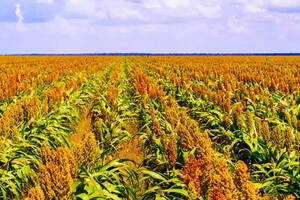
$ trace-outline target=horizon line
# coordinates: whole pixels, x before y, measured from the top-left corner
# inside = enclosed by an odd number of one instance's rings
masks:
[[[17,54],[19,53],[15,54],[0,54],[0,56],[40,56],[47,55],[52,56],[50,55],[55,55],[59,56],[59,55],[63,56],[74,55],[88,55],[92,56],[101,55],[125,55],[123,56],[130,55],[167,55],[165,56],[172,55],[197,55],[213,55],[221,55],[219,56],[225,55],[223,56],[230,55],[263,55],[269,56],[276,55],[284,55],[288,56],[289,55],[291,56],[300,55],[300,53],[27,53],[21,54],[23,53]]]

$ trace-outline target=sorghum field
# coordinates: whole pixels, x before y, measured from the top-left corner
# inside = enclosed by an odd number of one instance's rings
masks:
[[[163,200],[172,199],[226,200],[294,200],[300,198],[300,180],[299,167],[300,145],[300,57],[293,56],[43,56],[0,56],[0,199],[55,200],[78,199],[78,200],[97,199]]]

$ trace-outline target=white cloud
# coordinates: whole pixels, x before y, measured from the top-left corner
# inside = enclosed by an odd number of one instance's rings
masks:
[[[284,7],[290,7],[299,6],[300,4],[300,0],[271,0],[271,4],[275,6]]]
[[[258,7],[259,6],[248,4],[250,5],[246,5],[244,9],[245,12],[252,13],[262,13],[266,12],[266,9]]]
[[[16,4],[15,6],[16,8],[15,9],[15,13],[18,19],[18,22],[21,23],[22,23],[23,19],[23,15],[21,9],[21,5],[20,4]]]
[[[279,8],[296,8],[300,6],[300,0],[233,0],[236,2],[242,5],[244,11],[248,13],[263,13],[270,12],[271,8]]]
[[[227,21],[229,22],[227,24],[231,31],[238,33],[241,33],[246,32],[246,28],[242,25],[241,24],[237,19],[234,18]]]
[[[95,0],[67,0],[66,3],[66,5],[64,11],[65,14],[70,16],[83,17],[89,17],[99,19],[103,19],[107,18],[106,14],[97,3],[97,1]]]
[[[143,2],[143,6],[146,8],[153,9],[157,8],[161,8],[162,6],[161,1],[159,0],[144,0]]]
[[[221,7],[220,5],[210,6],[200,5],[202,4],[196,6],[196,8],[201,12],[199,13],[206,17],[211,18],[219,17],[218,16],[220,13]]]
[[[106,1],[100,6],[105,8],[105,12],[107,12],[110,17],[114,19],[129,20],[138,20],[145,21],[148,19],[148,15],[142,7],[132,3],[130,3],[124,0],[116,0],[112,1]]]
[[[80,27],[84,27],[82,25],[84,24],[83,20],[69,20],[64,18],[60,16],[57,16],[54,21],[50,22],[49,24],[50,28],[52,25],[54,32],[54,33],[59,34],[66,36],[75,36],[79,33],[80,29]]]
[[[116,19],[128,20],[131,19],[146,21],[148,19],[143,13],[138,10],[136,10],[126,7],[122,7],[120,8],[112,9],[110,13],[110,16]]]
[[[189,6],[191,5],[191,1],[189,0],[164,0],[164,2],[167,6],[171,8],[175,8],[185,6]]]
[[[237,52],[274,51],[278,49],[282,52],[299,50],[299,45],[294,41],[299,41],[300,23],[300,14],[293,11],[289,13],[287,8],[293,8],[299,5],[300,0],[182,0],[65,0],[59,8],[56,0],[35,0],[15,5],[15,13],[19,23],[5,22],[10,25],[3,26],[4,22],[0,22],[0,36],[1,44],[6,41],[5,45],[0,45],[0,52],[12,52],[19,51],[36,52],[40,49],[47,53],[51,49],[53,53],[74,51],[81,52],[99,52],[103,51],[124,52],[132,51],[139,52],[184,52]],[[53,17],[38,23],[32,23],[28,20],[36,13],[30,12],[31,2],[53,4],[49,6],[54,10]],[[285,36],[280,47],[276,43]],[[37,5],[44,8],[49,5]],[[14,40],[14,45],[9,44]]]
[[[131,2],[127,2],[126,0],[113,0],[115,1],[107,0],[101,0],[103,1],[95,0],[67,0],[66,2],[65,13],[67,16],[84,17],[91,19],[94,21],[113,19],[128,20],[140,20],[144,21],[147,19],[147,15],[144,12],[143,8]]]
[[[55,1],[53,0],[34,0],[38,3],[44,3],[51,4]]]
[[[62,15],[68,18],[82,18],[89,19],[93,22],[98,22],[106,24],[109,24],[109,20],[113,22],[110,24],[117,24],[124,23],[127,25],[131,23],[139,24],[142,23],[166,23],[180,21],[185,21],[203,18],[218,18],[221,14],[223,0],[146,0],[135,1],[129,0],[66,0],[65,5],[64,12]]]

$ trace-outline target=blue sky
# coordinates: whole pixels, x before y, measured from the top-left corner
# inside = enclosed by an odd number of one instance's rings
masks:
[[[84,53],[107,52],[126,52],[195,53],[251,53],[300,52],[300,0],[0,0],[0,54],[25,53]]]

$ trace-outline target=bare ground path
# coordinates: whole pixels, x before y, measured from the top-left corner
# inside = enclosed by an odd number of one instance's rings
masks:
[[[119,145],[116,152],[114,156],[115,158],[124,159],[128,159],[134,162],[132,163],[128,162],[126,163],[132,167],[138,168],[141,164],[144,159],[144,155],[142,147],[140,143],[138,132],[139,132],[140,123],[137,115],[136,114],[137,104],[139,103],[136,98],[136,94],[134,86],[134,78],[132,73],[125,59],[121,66],[119,77],[119,103],[126,106],[128,109],[124,112],[128,112],[128,115],[125,120],[125,128],[128,133],[132,136]]]

